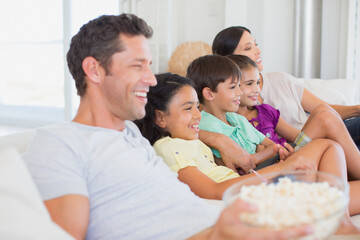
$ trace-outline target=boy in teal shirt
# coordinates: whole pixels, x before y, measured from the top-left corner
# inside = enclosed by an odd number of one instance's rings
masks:
[[[201,114],[202,117],[199,126],[201,130],[209,131],[223,134],[231,138],[249,153],[253,155],[256,151],[256,146],[262,143],[266,137],[260,132],[256,129],[242,116],[236,113],[230,112],[226,112],[226,118],[230,125],[225,123],[211,114],[205,111],[202,111]],[[212,147],[212,152],[217,158],[221,158],[219,151],[213,148]]]
[[[258,131],[248,122],[246,118],[234,112],[238,110],[242,93],[240,87],[241,71],[233,61],[225,57],[217,55],[208,55],[199,58],[193,61],[188,68],[187,73],[187,77],[194,81],[199,100],[205,109],[201,113],[202,117],[198,128],[202,130],[224,134],[232,139],[248,152],[252,154],[257,166],[266,160],[271,160],[264,166],[275,163],[278,159],[272,159],[280,149],[285,149],[279,145],[275,145],[275,143]],[[219,150],[212,148],[212,152],[217,158],[221,158]]]

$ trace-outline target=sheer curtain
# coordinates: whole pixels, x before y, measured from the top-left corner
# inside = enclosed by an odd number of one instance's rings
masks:
[[[353,79],[360,81],[360,0],[349,0],[349,4],[348,37],[347,60],[346,78]]]

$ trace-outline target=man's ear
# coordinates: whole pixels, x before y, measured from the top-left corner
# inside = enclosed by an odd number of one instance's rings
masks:
[[[165,128],[166,126],[165,114],[164,112],[159,110],[155,110],[155,124],[161,128]]]
[[[205,100],[209,101],[213,100],[214,96],[213,93],[209,87],[205,87],[204,89],[203,87],[202,93]]]
[[[89,56],[85,58],[82,63],[82,67],[85,73],[85,74],[91,82],[95,83],[99,83],[101,80],[102,71],[104,71],[105,70],[101,67],[99,62],[94,58],[90,56]]]

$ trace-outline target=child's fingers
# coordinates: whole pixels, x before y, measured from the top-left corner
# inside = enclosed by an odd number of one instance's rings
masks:
[[[286,155],[285,157],[283,150],[282,152],[281,149],[278,151],[279,155],[279,159],[282,160],[286,159]]]
[[[281,151],[283,151],[287,158],[290,154],[290,153],[286,148],[282,148]]]
[[[289,153],[288,151],[283,148],[279,150],[279,158],[280,160],[284,160],[288,157]]]
[[[276,153],[274,154],[278,153],[281,148],[279,144],[274,144],[273,147],[273,153]]]
[[[284,145],[288,152],[291,154],[295,152],[294,148],[290,145],[291,144],[286,143]]]

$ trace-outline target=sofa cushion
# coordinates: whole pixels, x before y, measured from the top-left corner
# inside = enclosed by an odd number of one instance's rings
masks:
[[[33,181],[30,174],[27,169],[26,166],[18,152],[13,148],[0,148],[0,235],[0,239],[74,239],[52,221]]]
[[[360,104],[360,84],[357,80],[343,79],[301,79],[304,83],[306,88],[311,91],[314,95],[331,104],[346,105]]]

